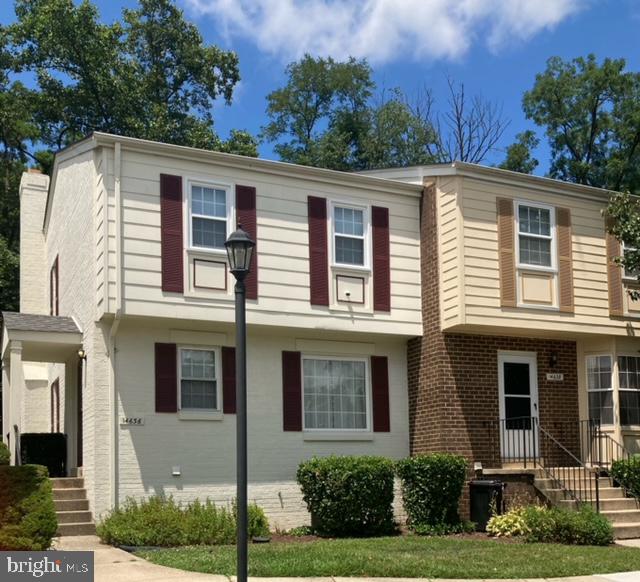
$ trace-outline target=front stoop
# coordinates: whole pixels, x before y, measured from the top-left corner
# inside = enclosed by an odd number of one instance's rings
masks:
[[[58,523],[57,536],[95,535],[95,525],[89,508],[89,504],[84,486],[84,479],[79,477],[71,478],[57,478],[51,479],[52,484],[54,501]]]
[[[635,499],[626,497],[622,489],[615,486],[609,477],[600,477],[599,481],[600,513],[612,523],[615,539],[640,538],[640,507]],[[563,490],[555,487],[553,481],[547,478],[539,470],[534,482],[537,489],[551,502],[555,505],[575,510],[576,502],[567,498]]]

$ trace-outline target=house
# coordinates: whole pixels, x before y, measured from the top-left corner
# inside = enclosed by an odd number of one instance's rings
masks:
[[[21,433],[52,431],[67,434],[67,474],[81,476],[94,517],[132,496],[169,493],[178,499],[207,498],[225,502],[235,494],[235,411],[233,278],[228,271],[222,243],[239,221],[257,242],[257,254],[248,284],[249,497],[265,507],[273,525],[286,528],[308,520],[294,476],[299,461],[317,454],[374,454],[398,458],[419,452],[448,451],[464,454],[478,470],[518,476],[559,502],[596,501],[593,467],[606,467],[614,459],[640,450],[640,308],[627,293],[637,281],[618,266],[619,243],[607,234],[603,214],[609,191],[463,163],[348,174],[97,133],[57,154],[51,181],[39,174],[25,173],[21,186],[21,311],[3,316],[3,437],[17,459]],[[602,496],[626,507],[603,483]]]
[[[419,211],[422,186],[97,133],[57,154],[51,179],[36,173],[25,174],[21,183],[21,313],[3,315],[3,438],[17,459],[22,433],[52,431],[67,434],[67,474],[84,478],[71,488],[85,490],[90,512],[96,517],[130,497],[164,493],[182,501],[196,497],[226,502],[235,495],[235,460],[234,295],[223,242],[239,221],[257,242],[256,256],[247,282],[249,497],[266,509],[273,527],[297,526],[309,519],[294,477],[299,462],[316,454],[375,454],[398,458],[409,455],[407,343],[421,334],[420,249]],[[65,521],[86,522],[88,515],[62,515]]]

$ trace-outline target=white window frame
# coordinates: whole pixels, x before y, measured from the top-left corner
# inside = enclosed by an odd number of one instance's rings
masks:
[[[178,370],[177,377],[178,409],[180,412],[195,413],[219,413],[223,411],[222,394],[222,368],[221,348],[217,346],[213,347],[183,345],[178,347],[177,354],[177,364]],[[216,398],[217,408],[183,408],[181,396],[182,370],[182,351],[205,351],[214,353],[214,361],[216,388]]]
[[[301,400],[302,414],[302,421],[303,431],[312,434],[342,433],[353,434],[368,434],[372,432],[372,395],[371,384],[370,363],[369,358],[358,356],[350,356],[318,355],[309,353],[301,355],[301,376],[302,396]],[[311,428],[306,426],[304,403],[305,399],[304,368],[304,360],[321,360],[336,361],[363,362],[365,366],[365,396],[366,428]]]
[[[612,353],[590,353],[585,355],[584,366],[585,364],[585,373],[587,392],[587,408],[589,417],[590,419],[589,400],[589,394],[593,392],[611,392],[612,396],[612,423],[602,423],[602,426],[611,426],[615,425],[616,409],[614,381],[617,370],[616,362]],[[610,382],[611,387],[608,389],[591,389],[589,386],[589,375],[588,358],[600,358],[602,357],[608,357],[611,363]]]
[[[185,198],[186,204],[186,210],[185,214],[187,221],[187,246],[188,250],[226,256],[226,250],[223,248],[214,248],[198,246],[193,243],[193,217],[199,218],[222,221],[223,217],[214,217],[192,213],[192,189],[195,186],[225,190],[226,194],[226,239],[234,229],[235,204],[234,185],[228,183],[203,179],[193,178],[187,180],[187,190]]]
[[[615,360],[617,381],[618,397],[618,412],[620,425],[624,427],[636,427],[640,425],[632,425],[622,424],[622,398],[620,397],[620,393],[625,392],[631,392],[640,394],[640,388],[636,389],[623,388],[620,379],[621,374],[620,359],[622,357],[628,357],[640,359],[640,355],[637,353],[621,352],[616,354]]]
[[[515,200],[514,203],[516,263],[518,270],[537,271],[557,273],[557,241],[556,224],[555,207],[545,204],[523,200]],[[520,235],[527,237],[550,241],[551,261],[551,266],[535,265],[520,262]],[[542,209],[550,212],[550,236],[525,233],[520,233],[520,227],[519,210],[521,206]]]
[[[634,283],[632,282],[638,283],[638,275],[628,274],[625,266],[623,264],[622,269],[622,277],[625,282]],[[627,246],[623,241],[621,247],[622,252],[622,256],[624,259],[625,251],[628,250],[634,251],[638,250],[634,247]]]
[[[370,206],[357,202],[345,200],[332,200],[330,203],[330,214],[329,218],[331,238],[331,266],[335,268],[358,271],[371,271],[371,215]],[[346,235],[335,232],[335,208],[337,207],[358,210],[363,212],[363,236]],[[357,265],[346,263],[339,263],[336,259],[336,236],[363,240],[363,265]]]

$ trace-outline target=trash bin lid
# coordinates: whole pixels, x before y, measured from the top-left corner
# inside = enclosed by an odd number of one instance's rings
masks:
[[[482,480],[479,479],[470,481],[470,485],[477,487],[501,487],[503,484],[503,482],[499,480]]]

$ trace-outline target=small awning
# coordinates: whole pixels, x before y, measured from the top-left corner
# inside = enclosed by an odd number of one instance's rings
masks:
[[[2,353],[3,360],[6,355],[7,350],[12,342],[20,342],[22,346],[22,361],[59,362],[65,362],[73,352],[78,350],[82,345],[82,333],[74,319],[68,317],[10,312],[3,312]]]

